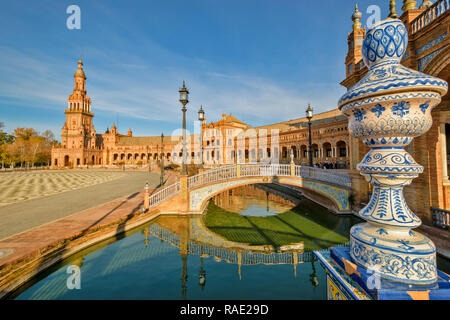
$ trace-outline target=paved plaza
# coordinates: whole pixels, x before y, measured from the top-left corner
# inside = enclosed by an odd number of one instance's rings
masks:
[[[94,171],[62,170],[50,172],[25,172],[0,174],[0,222],[0,240],[4,238],[65,217],[70,215],[116,199],[142,191],[147,180],[153,189],[159,182],[159,174],[142,171]]]
[[[59,193],[83,188],[89,186],[95,185],[123,177],[125,174],[119,171],[73,171],[65,170],[63,171],[50,171],[28,172],[19,172],[5,173],[0,175],[0,207],[19,202],[39,198]]]

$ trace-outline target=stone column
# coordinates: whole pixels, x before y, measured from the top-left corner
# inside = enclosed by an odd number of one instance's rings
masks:
[[[181,196],[182,200],[187,200],[188,198],[188,176],[186,175],[180,175],[180,184]]]
[[[448,180],[449,178],[448,174],[447,151],[446,133],[445,122],[442,121],[445,119],[441,119],[440,126],[440,135],[439,139],[441,148],[442,170],[442,176],[444,181]]]

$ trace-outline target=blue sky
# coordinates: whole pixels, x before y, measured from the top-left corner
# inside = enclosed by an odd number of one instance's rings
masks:
[[[308,1],[304,0],[168,0],[164,1],[146,0],[91,0],[81,1],[47,0],[33,1],[15,0],[2,3],[0,17],[0,122],[5,122],[7,132],[17,127],[33,127],[40,131],[50,129],[59,137],[65,118],[64,109],[74,86],[73,74],[81,51],[87,78],[87,91],[92,100],[95,128],[99,134],[118,119],[120,132],[125,133],[131,127],[136,136],[169,134],[181,124],[181,112],[177,93],[184,79],[191,94],[188,106],[188,129],[192,127],[201,103],[205,110],[208,121],[216,120],[224,113],[231,113],[243,121],[256,126],[302,117],[309,101],[317,113],[335,108],[338,99],[346,90],[338,84],[345,78],[344,62],[347,51],[347,36],[351,29],[355,1],[341,0]],[[69,30],[66,26],[66,7],[76,3],[81,9],[81,30]],[[382,18],[387,17],[388,1],[358,1],[364,25],[369,14],[365,13],[369,5],[376,4],[382,8]],[[396,1],[400,13],[401,1]]]

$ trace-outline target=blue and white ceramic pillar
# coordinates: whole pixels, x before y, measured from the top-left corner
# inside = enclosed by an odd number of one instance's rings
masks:
[[[423,169],[404,148],[412,142],[413,138],[421,135],[428,131],[432,124],[431,110],[440,102],[448,87],[446,81],[403,67],[400,62],[408,43],[408,34],[404,25],[399,19],[388,19],[380,22],[367,32],[362,49],[363,59],[369,70],[362,80],[352,87],[339,101],[339,109],[349,118],[349,130],[352,135],[363,140],[371,149],[358,166],[361,173],[374,188],[369,204],[358,213],[366,222],[352,227],[350,255],[354,263],[379,275],[383,278],[410,284],[431,284],[437,281],[436,252],[433,242],[419,233],[412,230],[420,225],[421,221],[408,207],[403,194],[403,188],[421,173]]]

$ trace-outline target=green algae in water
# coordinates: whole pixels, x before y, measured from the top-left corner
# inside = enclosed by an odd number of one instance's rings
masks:
[[[323,208],[309,200],[304,199],[295,207],[288,211],[274,215],[262,217],[248,216],[243,216],[238,213],[225,210],[219,207],[212,201],[208,204],[207,212],[204,218],[205,225],[212,231],[228,240],[253,245],[270,245],[277,247],[290,244],[303,242],[305,251],[319,250],[330,247],[337,244],[342,244],[347,242],[350,227],[359,220],[352,217],[341,217],[335,216]]]

